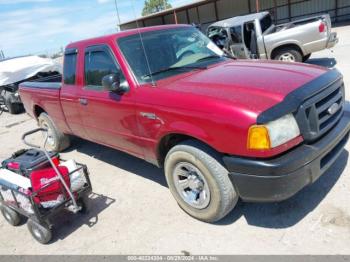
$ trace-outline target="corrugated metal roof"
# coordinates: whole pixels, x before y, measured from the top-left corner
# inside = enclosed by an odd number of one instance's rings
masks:
[[[216,1],[214,0],[193,0],[191,3],[168,9],[152,14],[145,16],[140,17],[136,19],[134,19],[121,23],[120,26],[139,21],[143,20],[160,16],[170,14],[174,12],[189,8],[200,5]]]

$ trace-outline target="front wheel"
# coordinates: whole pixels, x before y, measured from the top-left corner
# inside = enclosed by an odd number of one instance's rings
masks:
[[[190,215],[200,220],[207,222],[214,222],[219,220],[228,214],[235,206],[238,200],[238,196],[228,176],[228,171],[221,163],[219,154],[210,148],[196,141],[189,140],[177,145],[170,150],[166,157],[165,164],[165,173],[167,182],[171,192],[182,209]]]
[[[49,227],[50,226],[48,226],[44,224],[40,224],[30,219],[27,221],[27,225],[28,229],[35,240],[42,244],[46,244],[49,243],[52,238],[52,233]]]

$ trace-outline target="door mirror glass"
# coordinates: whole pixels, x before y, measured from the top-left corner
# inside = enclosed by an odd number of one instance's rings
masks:
[[[120,79],[120,75],[121,74],[115,73],[104,76],[102,79],[102,85],[104,90],[114,92],[120,94],[122,94],[128,91],[128,89],[125,85],[121,85]]]
[[[109,74],[103,77],[102,80],[102,85],[104,89],[104,90],[109,91],[115,91],[120,85],[120,75],[115,73],[111,74]]]

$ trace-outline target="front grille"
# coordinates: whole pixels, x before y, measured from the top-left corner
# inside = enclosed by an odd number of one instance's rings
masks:
[[[299,125],[300,130],[303,137],[306,142],[312,142],[316,140],[332,128],[338,121],[341,117],[344,111],[345,95],[344,85],[342,81],[338,81],[323,89],[322,91],[316,94],[311,98],[306,101],[301,105],[296,114],[296,118]]]

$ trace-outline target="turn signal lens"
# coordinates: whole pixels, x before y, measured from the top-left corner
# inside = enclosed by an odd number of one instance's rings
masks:
[[[247,145],[248,149],[262,150],[271,148],[271,144],[268,130],[265,126],[261,125],[254,125],[249,128],[248,137],[248,141]]]

